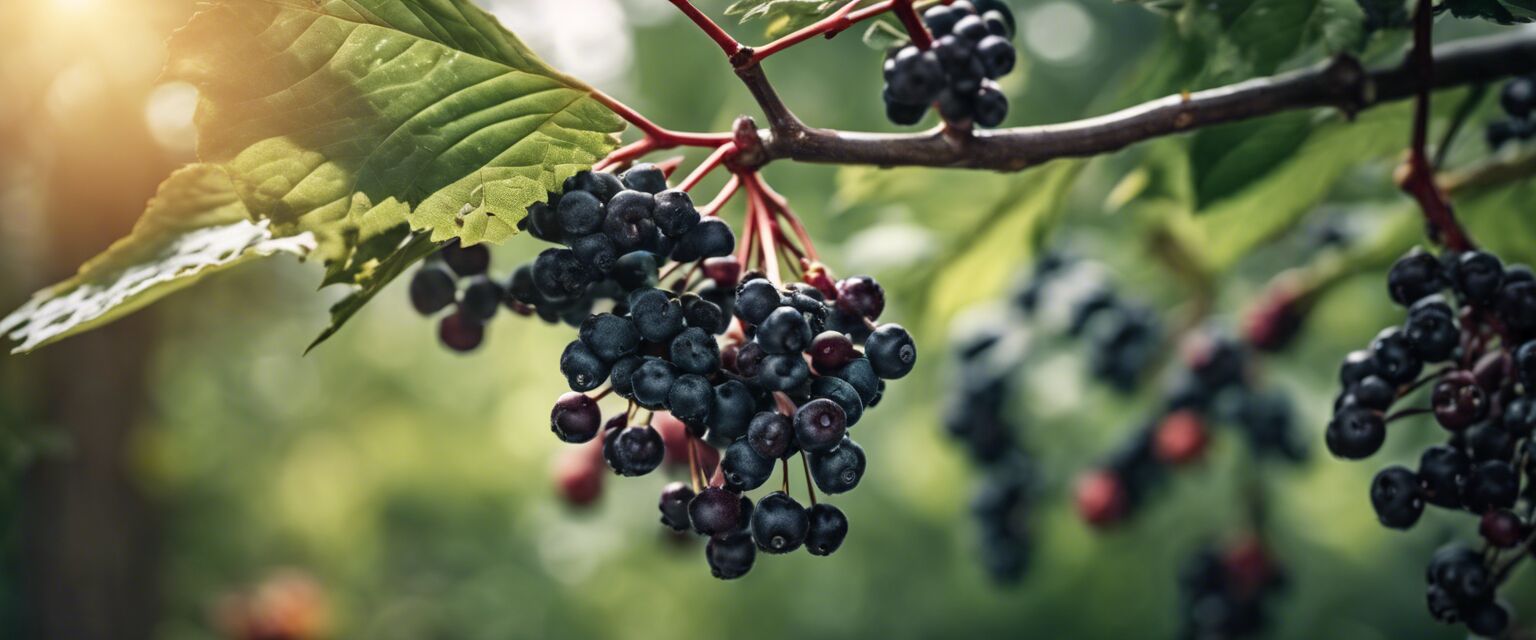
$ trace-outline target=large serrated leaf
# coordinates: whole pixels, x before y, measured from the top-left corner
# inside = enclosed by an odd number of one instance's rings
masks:
[[[284,253],[303,257],[313,250],[316,241],[308,232],[286,237],[275,236],[267,221],[251,221],[225,173],[213,165],[199,164],[180,169],[162,184],[130,235],[82,266],[75,277],[38,292],[22,307],[0,320],[0,334],[19,342],[14,352],[28,351],[110,322],[214,273],[256,258]]]
[[[499,242],[511,236],[527,206],[546,197],[564,178],[594,163],[615,147],[624,122],[592,96],[591,88],[548,67],[488,14],[464,0],[216,0],[171,39],[170,75],[196,84],[202,95],[197,118],[202,159],[224,165],[251,214],[271,219],[276,229],[314,232],[322,244],[317,252],[327,261],[352,260],[351,249],[403,222],[429,233],[433,241]]]

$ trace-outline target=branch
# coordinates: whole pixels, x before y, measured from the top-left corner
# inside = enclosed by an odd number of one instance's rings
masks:
[[[1335,107],[1351,114],[1378,104],[1415,96],[1420,79],[1409,65],[1366,71],[1354,58],[1342,57],[1310,68],[1193,93],[1166,97],[1104,116],[1062,124],[1002,129],[966,136],[946,135],[942,128],[911,134],[847,132],[805,127],[780,101],[758,65],[750,64],[737,71],[769,117],[771,128],[759,132],[762,144],[745,147],[735,160],[740,167],[754,168],[781,159],[817,163],[948,167],[1017,171],[1058,158],[1091,156],[1116,151],[1138,142],[1218,124],[1250,119],[1287,111],[1319,107]],[[1506,35],[1471,39],[1445,46],[1436,60],[1435,89],[1486,82],[1536,71],[1536,35],[1516,32]]]

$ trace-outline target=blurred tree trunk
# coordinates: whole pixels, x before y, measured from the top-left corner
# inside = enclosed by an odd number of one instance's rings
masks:
[[[0,372],[15,378],[2,382],[13,391],[20,389],[26,414],[65,442],[62,452],[40,456],[22,475],[19,488],[21,637],[55,640],[140,640],[152,636],[160,611],[160,513],[142,489],[135,444],[149,405],[148,366],[156,338],[152,310],[18,358]],[[37,111],[0,133],[0,145],[16,152],[6,159],[6,168],[45,178],[47,184],[34,186],[45,194],[43,213],[11,211],[8,216],[31,216],[37,223],[20,248],[30,268],[8,283],[24,292],[69,277],[81,263],[127,233],[172,163],[151,138],[143,121],[144,99],[149,86],[110,77],[99,97],[65,116]]]

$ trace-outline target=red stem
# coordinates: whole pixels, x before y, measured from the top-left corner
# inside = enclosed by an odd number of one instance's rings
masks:
[[[739,176],[733,174],[726,184],[715,198],[715,199],[699,209],[702,216],[707,217],[717,216],[719,211],[734,195],[739,190],[741,182]]]
[[[737,147],[732,141],[718,147],[683,181],[676,188],[685,191],[690,191],[714,169],[723,163],[725,159],[736,153]]]
[[[933,43],[933,39],[913,5],[913,0],[894,0],[893,12],[902,23],[915,45],[921,50],[929,50]]]
[[[758,173],[754,173],[758,188],[775,208],[780,217],[789,224],[810,259],[819,262],[820,258],[808,232],[801,221],[788,206],[787,198],[776,192]]]
[[[758,186],[759,180],[748,180],[746,184],[749,200],[749,219],[756,221],[758,244],[762,251],[764,269],[771,281],[778,285],[782,285],[779,264],[779,255],[771,215],[764,197]]]
[[[776,53],[819,35],[831,38],[857,23],[889,11],[896,5],[896,0],[887,0],[854,12],[854,8],[862,0],[853,0],[829,16],[815,23],[756,48],[750,62],[759,62]],[[953,0],[943,0],[947,3]]]
[[[1430,110],[1430,93],[1433,89],[1434,71],[1432,35],[1433,23],[1432,0],[1417,0],[1414,18],[1414,43],[1409,55],[1409,62],[1416,74],[1417,86],[1411,143],[1406,174],[1400,179],[1400,187],[1418,201],[1422,211],[1438,240],[1447,248],[1457,252],[1476,248],[1456,218],[1451,205],[1435,180],[1434,171],[1426,151]]]
[[[728,58],[735,58],[743,49],[741,43],[732,37],[710,18],[699,10],[688,0],[671,0],[672,4],[680,10],[720,47]]]
[[[755,237],[756,227],[752,202],[749,198],[747,205],[747,209],[744,222],[743,236],[738,246],[736,258],[744,269],[749,268],[753,249],[756,241]]]

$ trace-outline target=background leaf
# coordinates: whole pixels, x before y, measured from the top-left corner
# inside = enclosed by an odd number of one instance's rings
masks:
[[[275,235],[268,222],[250,220],[225,174],[219,168],[201,163],[179,170],[163,183],[131,234],[82,266],[75,277],[36,293],[25,305],[0,320],[0,334],[20,342],[14,352],[25,352],[113,321],[171,293],[191,285],[207,275],[261,257],[284,253],[304,257],[315,247],[314,237],[306,233],[286,237]]]

